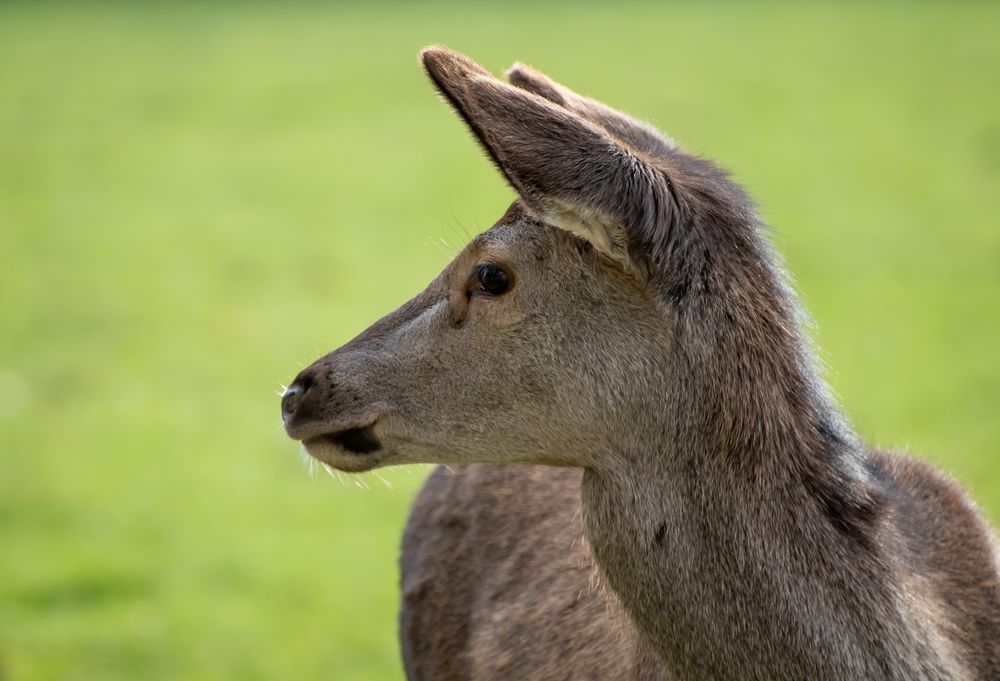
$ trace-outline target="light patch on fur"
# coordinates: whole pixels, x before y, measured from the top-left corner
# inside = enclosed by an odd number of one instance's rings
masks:
[[[936,653],[936,657],[950,674],[949,678],[955,681],[974,681],[962,660],[962,656],[955,643],[962,639],[962,633],[945,608],[945,604],[930,594],[936,594],[933,581],[927,576],[904,570],[896,570],[897,578],[909,588],[902,589],[896,600],[898,611],[914,625],[915,630],[923,634],[921,643]]]
[[[563,200],[552,198],[545,202],[544,219],[549,223],[588,241],[601,253],[621,266],[625,271],[634,273],[638,271],[629,255],[625,231],[612,220],[600,211]]]

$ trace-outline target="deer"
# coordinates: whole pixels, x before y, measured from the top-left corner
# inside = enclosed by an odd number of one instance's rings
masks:
[[[400,633],[404,668],[410,680],[534,679],[995,681],[1000,678],[1000,551],[990,523],[956,482],[924,461],[870,446],[857,434],[826,386],[792,286],[751,200],[726,172],[651,127],[517,63],[502,81],[467,57],[438,46],[421,51],[425,72],[517,195],[493,227],[474,238],[424,290],[350,341],[302,370],[280,399],[286,432],[314,458],[345,473],[414,463],[437,464],[414,503],[402,543]]]

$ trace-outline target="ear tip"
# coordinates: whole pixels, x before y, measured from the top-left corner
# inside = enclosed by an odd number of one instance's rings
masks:
[[[515,61],[505,73],[506,78],[511,82],[519,81],[524,82],[530,80],[532,76],[537,73],[527,65],[519,61]]]
[[[566,93],[553,81],[540,72],[521,62],[515,62],[506,73],[507,80],[513,85],[523,90],[533,93],[564,107],[567,97]]]
[[[451,52],[453,52],[443,45],[434,44],[423,47],[418,54],[422,62],[437,59]]]
[[[420,50],[419,55],[419,59],[425,69],[430,70],[439,69],[444,66],[456,56],[454,52],[443,46],[439,45],[429,45]]]
[[[420,51],[420,60],[428,74],[436,81],[444,80],[453,81],[471,79],[477,77],[492,77],[482,67],[464,54],[450,50],[442,45],[429,45]]]

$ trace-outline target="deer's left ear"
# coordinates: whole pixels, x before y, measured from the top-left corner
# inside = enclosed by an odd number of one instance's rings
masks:
[[[529,91],[577,114],[583,118],[598,125],[614,137],[640,152],[652,157],[670,156],[675,148],[673,141],[649,124],[637,120],[598,101],[581,95],[558,83],[542,73],[520,63],[515,63],[507,72],[508,81],[519,88]]]
[[[468,58],[442,48],[426,48],[421,59],[432,81],[463,119],[523,201],[545,221],[589,240],[596,248],[629,271],[646,273],[649,257],[663,246],[676,208],[664,174],[591,121],[543,97],[498,80]]]

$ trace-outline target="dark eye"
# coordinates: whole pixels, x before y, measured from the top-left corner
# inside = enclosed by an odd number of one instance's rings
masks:
[[[508,275],[504,270],[497,266],[489,264],[483,264],[478,267],[476,271],[476,275],[481,292],[495,296],[505,293],[510,287]]]

